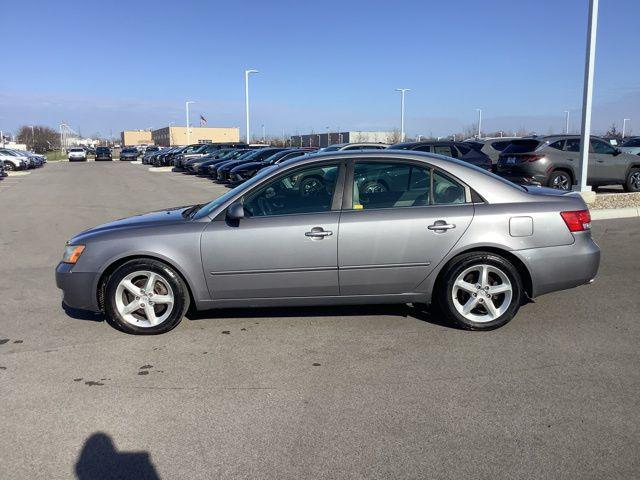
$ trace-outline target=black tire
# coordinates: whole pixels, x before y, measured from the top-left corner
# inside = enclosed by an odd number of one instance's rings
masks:
[[[511,262],[499,255],[487,252],[471,252],[457,257],[448,263],[439,283],[436,287],[435,298],[440,311],[451,321],[464,329],[473,330],[490,330],[501,327],[510,321],[517,313],[522,303],[524,292],[522,280],[518,271]],[[453,297],[454,285],[458,276],[471,267],[478,265],[487,265],[499,270],[507,277],[511,285],[511,296],[510,303],[502,314],[493,320],[484,322],[477,322],[463,316],[456,308]],[[499,294],[495,296],[497,302],[504,302],[507,298],[505,294]],[[479,310],[471,310],[478,312],[486,309],[482,304],[478,304]],[[470,295],[463,290],[459,290],[456,295]],[[502,307],[501,303],[498,308]]]
[[[190,299],[187,287],[181,277],[174,269],[163,262],[151,259],[143,258],[129,261],[118,267],[105,281],[104,294],[104,307],[107,321],[116,328],[126,333],[138,335],[152,335],[164,333],[174,328],[179,324],[189,307]],[[171,313],[163,322],[155,326],[140,327],[126,321],[119,311],[116,305],[116,292],[119,284],[125,277],[137,271],[150,271],[160,275],[169,285],[174,295],[174,301]]]
[[[5,171],[9,172],[10,171],[15,171],[16,169],[15,165],[13,163],[9,162],[5,162],[4,165],[4,167]]]
[[[573,184],[571,176],[568,172],[560,170],[556,170],[550,174],[548,179],[547,186],[551,188],[569,191],[572,189]]]
[[[625,192],[640,192],[640,168],[631,168],[626,178],[625,183],[623,186]]]

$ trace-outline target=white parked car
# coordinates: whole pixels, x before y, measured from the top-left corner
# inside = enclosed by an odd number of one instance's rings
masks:
[[[87,159],[87,153],[85,149],[81,147],[75,147],[70,149],[69,148],[68,157],[69,161],[86,161]]]
[[[13,150],[7,149],[0,149],[0,160],[4,165],[6,171],[21,170],[27,169],[29,166],[29,159],[24,155],[17,152]]]

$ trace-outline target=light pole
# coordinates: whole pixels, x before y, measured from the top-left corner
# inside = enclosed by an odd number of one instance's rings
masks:
[[[329,126],[326,126],[327,136],[327,146],[329,146],[331,142],[330,141],[330,130]]]
[[[4,148],[4,144],[5,145],[3,132],[4,131],[0,130],[0,141],[3,148]]]
[[[265,126],[264,124],[261,125],[262,129],[262,143],[264,144],[266,143]]]
[[[421,140],[422,135],[418,134],[416,137],[417,141],[418,142],[422,141]]]
[[[404,88],[398,88],[395,90],[401,92],[401,136],[400,141],[403,142],[405,138],[404,123],[405,100],[405,93],[409,91],[410,91],[410,89]]]
[[[623,119],[622,135],[622,139],[626,138],[625,137],[626,131],[626,123],[631,121],[629,120],[631,119]]]
[[[479,140],[481,138],[482,120],[482,109],[478,108],[477,107],[478,117],[478,131],[477,136]]]
[[[30,125],[30,127],[32,131],[32,149],[35,149],[35,141],[34,126],[32,125]]]
[[[256,70],[251,69],[249,70],[245,70],[245,99],[246,121],[246,143],[249,144],[250,142],[250,121],[249,98],[249,75],[253,73],[260,73]]]
[[[568,111],[564,111],[565,115],[565,134],[569,134],[569,128],[570,116],[570,112]]]
[[[596,43],[598,8],[598,0],[590,0],[589,5],[589,18],[586,49],[584,82],[581,135],[580,146],[579,190],[583,192],[590,191],[587,185],[587,174],[589,154],[591,114],[593,90],[593,82],[595,62]]]
[[[194,101],[187,101],[185,102],[186,114],[186,127],[187,133],[186,131],[187,137],[187,145],[191,144],[190,143],[190,126],[189,109],[189,105],[195,103]]]

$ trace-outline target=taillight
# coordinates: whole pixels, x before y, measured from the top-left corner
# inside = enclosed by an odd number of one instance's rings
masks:
[[[565,223],[571,232],[578,232],[583,231],[590,230],[590,226],[591,218],[589,210],[580,210],[578,211],[565,211],[560,213]]]

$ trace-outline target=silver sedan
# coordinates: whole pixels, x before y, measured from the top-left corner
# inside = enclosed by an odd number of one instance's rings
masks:
[[[63,301],[71,307],[104,313],[107,320],[118,329],[135,334],[160,334],[177,326],[189,307],[201,310],[215,308],[390,303],[413,303],[421,307],[434,306],[438,313],[466,329],[488,330],[508,323],[528,298],[589,283],[596,277],[601,252],[590,236],[590,213],[579,195],[536,187],[523,188],[468,164],[446,157],[416,152],[366,151],[334,152],[299,157],[264,170],[250,180],[209,203],[139,215],[92,228],[70,239],[56,271],[57,286],[63,290]]]

